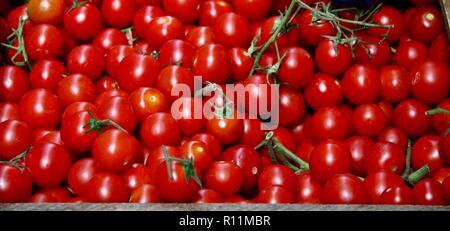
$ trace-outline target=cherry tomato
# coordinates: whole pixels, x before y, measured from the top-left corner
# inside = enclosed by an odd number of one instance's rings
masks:
[[[436,172],[432,178],[441,184],[442,184],[444,180],[450,176],[450,169],[449,167],[446,167],[442,168]]]
[[[240,144],[247,145],[254,147],[264,140],[265,136],[265,131],[262,129],[264,125],[263,125],[259,119],[255,119],[251,118],[249,119],[245,119],[243,120],[244,126],[244,130],[239,142]]]
[[[90,78],[82,74],[73,74],[66,77],[60,81],[57,87],[57,94],[60,101],[63,107],[66,107],[75,102],[94,102],[96,95],[96,89],[94,84]]]
[[[88,3],[75,8],[70,10],[64,15],[64,27],[69,34],[75,38],[79,40],[85,41],[90,40],[95,37],[101,29],[103,25],[102,15],[99,9],[95,5]]]
[[[354,104],[372,103],[377,99],[380,93],[380,83],[379,74],[377,70],[373,67],[368,64],[357,64],[350,67],[345,73],[342,80],[342,87],[344,94],[349,101]]]
[[[308,113],[306,113],[303,117],[300,123],[292,128],[290,130],[295,137],[297,141],[298,142],[299,142],[305,139],[311,139],[312,137],[312,116]]]
[[[409,95],[409,85],[410,79],[409,72],[404,68],[400,66],[394,65],[390,65],[392,66],[387,66],[383,67],[380,71],[381,95],[383,99],[391,103],[396,103],[406,99]]]
[[[229,2],[222,0],[215,0],[213,1],[205,1],[202,6],[200,10],[199,20],[199,24],[202,26],[213,26],[215,23],[218,17],[226,13],[232,12],[233,8]]]
[[[439,35],[433,42],[430,48],[430,57],[445,63],[450,64],[450,44],[447,36],[444,32],[443,34]]]
[[[9,160],[13,158],[27,150],[32,144],[32,132],[29,126],[25,123],[19,120],[8,120],[0,123],[0,134],[2,134],[0,137],[0,155],[1,159],[5,160]]]
[[[305,10],[298,15],[295,20],[295,23],[299,25],[298,30],[299,31],[301,40],[304,40],[307,45],[312,45],[317,46],[324,38],[323,36],[336,36],[336,29],[331,22],[320,19],[313,22],[312,12],[308,10]]]
[[[312,177],[319,182],[324,183],[334,175],[342,173],[352,173],[352,156],[349,151],[345,144],[340,141],[331,139],[327,139],[317,144],[314,150],[311,154],[310,159],[310,168]]]
[[[381,197],[383,193],[384,192],[388,189],[393,187],[406,186],[404,183],[402,178],[394,173],[393,173],[389,171],[385,171],[381,170],[383,171],[378,171],[371,173],[365,178],[364,182],[367,189],[370,195],[372,203],[377,204],[381,203]]]
[[[296,30],[292,30],[286,33],[280,33],[277,37],[275,43],[276,43],[279,50],[281,51],[287,48],[297,45],[299,38],[298,33]],[[261,41],[263,42],[267,42],[272,36],[272,31],[275,25],[275,24],[279,23],[279,20],[281,20],[280,16],[274,16],[267,19],[263,21],[261,32]],[[268,49],[269,51],[274,53],[276,52],[276,48],[274,44],[271,44]]]
[[[105,55],[105,57],[106,71],[109,76],[115,78],[119,75],[119,65],[123,59],[134,53],[137,53],[137,49],[134,48],[129,46],[121,45],[116,45],[108,50]]]
[[[146,28],[147,30],[148,26],[153,19],[157,17],[164,16],[165,12],[159,7],[155,5],[148,5],[139,8],[134,15],[133,20],[133,30],[139,38],[145,38]],[[137,1],[136,4],[138,4]]]
[[[297,177],[298,190],[297,191],[297,203],[306,204],[317,204],[321,203],[323,196],[323,187],[320,183],[313,179],[310,173],[311,172],[301,172]]]
[[[257,203],[274,204],[279,204],[294,203],[295,201],[295,195],[292,191],[281,186],[270,186],[261,191],[260,192],[257,197],[256,200]]]
[[[67,66],[70,73],[74,73],[83,74],[87,76],[93,80],[97,79],[102,73],[105,67],[104,55],[102,51],[98,48],[92,45],[81,45],[74,48],[69,54],[67,61]]]
[[[55,198],[57,203],[64,203],[68,201],[71,197],[71,192],[66,188],[62,186],[55,186],[57,187],[41,189],[39,192],[50,196],[54,198]]]
[[[411,165],[414,170],[417,170],[427,164],[429,168],[429,176],[433,176],[437,171],[445,166],[445,161],[441,153],[439,143],[439,136],[433,135],[428,135],[422,137],[416,141],[412,147],[411,152]]]
[[[30,0],[28,3],[28,14],[30,18],[33,22],[41,24],[46,23],[50,24],[57,25],[61,23],[66,9],[65,0]]]
[[[215,83],[221,83],[225,82],[228,78],[230,74],[231,70],[231,65],[229,56],[227,50],[223,46],[216,44],[204,45],[206,46],[201,47],[195,52],[193,60],[193,68],[192,70],[194,75],[202,77],[202,81],[207,81]]]
[[[297,182],[295,173],[291,169],[286,166],[282,165],[272,165],[267,168],[263,170],[258,180],[258,187],[260,191],[262,191],[273,186],[279,186],[284,188],[294,193],[297,191]]]
[[[208,27],[195,27],[186,35],[186,39],[185,40],[193,45],[197,48],[199,48],[205,45],[212,44],[216,43],[215,42],[215,37],[212,28]]]
[[[200,12],[201,4],[204,1],[196,0],[189,0],[185,1],[181,0],[162,0],[162,4],[165,11],[169,14],[179,19],[182,23],[187,24],[191,23],[195,21],[196,21],[199,16]]]
[[[342,74],[352,63],[352,55],[350,47],[344,44],[335,44],[332,40],[328,39],[323,39],[317,46],[315,54],[315,61],[317,66],[320,70],[326,74],[333,75]]]
[[[379,38],[365,35],[360,37],[363,42],[358,44],[355,50],[355,59],[357,63],[363,63],[370,64],[377,68],[380,68],[387,65],[391,62],[392,57],[392,53],[389,44],[385,41],[381,41]]]
[[[224,197],[230,196],[239,191],[242,186],[244,179],[243,173],[240,167],[235,164],[231,162],[219,161],[212,164],[211,166],[205,174],[205,178],[206,186],[214,190]]]
[[[200,189],[196,195],[194,197],[192,201],[194,203],[223,203],[223,199],[220,194],[215,191],[211,189]]]
[[[28,4],[24,4],[24,5],[18,7],[10,11],[8,15],[7,16],[7,20],[12,30],[13,29],[18,29],[19,21],[21,17],[24,21],[25,19],[24,26],[24,34],[26,34],[35,24],[30,20],[26,20],[29,19],[28,12]]]
[[[388,188],[381,194],[380,199],[380,204],[403,205],[410,205],[414,204],[414,199],[412,190],[409,187],[405,186],[396,186]]]
[[[200,141],[206,144],[210,153],[214,156],[214,159],[218,159],[219,157],[222,153],[221,143],[219,141],[214,135],[207,133],[199,133],[194,136],[193,136],[191,140],[195,140]]]
[[[314,71],[314,66],[313,59],[307,51],[302,48],[298,47],[292,47],[287,49],[284,53],[286,53],[286,56],[281,63],[279,73],[279,79],[289,87],[295,89],[303,88],[310,82],[313,77]]]
[[[319,141],[330,138],[335,139],[343,140],[347,137],[349,128],[349,121],[346,116],[339,108],[333,107],[322,107],[313,115],[311,125],[312,135],[315,140]]]
[[[151,148],[155,148],[161,145],[178,145],[181,139],[181,131],[180,127],[177,122],[173,119],[171,115],[167,113],[158,112],[150,115],[144,121],[141,127],[140,135],[145,145]]]
[[[9,65],[0,67],[0,74],[1,78],[0,87],[0,99],[3,101],[9,101],[16,102],[20,101],[23,96],[30,90],[30,85],[28,77],[28,73],[22,69],[16,66]]]
[[[191,136],[197,134],[206,130],[206,120],[202,113],[203,104],[201,99],[194,97],[195,98],[189,97],[183,97],[176,101],[178,102],[172,104],[171,110],[172,114],[177,116],[177,121],[180,126],[182,134],[186,136]]]
[[[408,143],[408,139],[406,135],[401,129],[394,127],[386,127],[378,136],[376,140],[378,142],[389,142],[397,145],[404,151],[406,151]]]
[[[369,138],[364,136],[352,136],[345,141],[345,145],[346,145],[351,154],[352,158],[353,173],[357,175],[358,176],[364,176],[366,175],[365,171],[364,162],[367,155],[370,150],[375,143]]]
[[[279,122],[280,126],[286,126],[284,127],[293,126],[299,123],[305,112],[305,103],[304,99],[302,95],[299,91],[292,90],[288,88],[281,87],[279,91],[279,98],[280,102],[279,107]]]
[[[20,118],[29,125],[32,129],[41,128],[54,128],[58,126],[60,122],[62,111],[61,105],[58,99],[58,97],[48,90],[40,88],[38,88],[28,92],[28,93],[24,95],[20,102],[19,107]]]
[[[394,125],[399,128],[409,137],[418,137],[427,133],[431,126],[431,119],[424,113],[430,109],[430,107],[415,99],[406,99],[398,104],[395,108],[393,115],[394,121]]]
[[[396,8],[391,6],[382,6],[372,17],[373,22],[379,25],[389,25],[393,26],[389,29],[385,28],[368,28],[368,34],[382,38],[386,35],[386,41],[390,43],[398,41],[401,36],[405,33],[406,27],[402,19],[402,15],[400,11]]]
[[[435,131],[439,134],[441,134],[447,131],[448,128],[450,128],[450,124],[448,123],[450,120],[450,114],[444,113],[440,113],[432,116],[432,124]],[[436,107],[439,108],[446,110],[450,110],[450,99],[446,99],[437,105]]]
[[[142,124],[145,119],[150,115],[156,112],[164,112],[168,111],[169,105],[168,101],[165,95],[157,89],[151,88],[142,87],[137,89],[130,94],[129,100],[132,105],[138,121]]]
[[[425,61],[417,64],[411,70],[411,80],[410,89],[413,96],[420,101],[424,103],[433,104],[439,103],[445,99],[449,95],[450,89],[450,70],[448,65],[435,61]]]
[[[353,127],[357,133],[364,136],[373,137],[378,135],[384,129],[386,122],[386,118],[385,114],[381,108],[375,104],[362,104],[354,110],[352,119],[353,123]]]
[[[416,8],[411,14],[408,25],[408,32],[413,39],[426,43],[430,43],[445,30],[442,15],[439,9],[433,6],[421,6]]]
[[[241,14],[247,18],[248,20],[255,21],[263,19],[269,12],[271,8],[272,4],[272,0],[255,0],[257,1],[251,0],[233,0],[232,3],[237,12]]]
[[[63,75],[67,73],[66,67],[59,61],[51,59],[46,60],[42,60],[36,63],[32,68],[30,72],[30,83],[33,88],[45,88],[50,90],[56,93],[57,86],[60,81],[63,80]]]
[[[235,48],[237,47],[229,49],[229,54],[231,62],[231,76],[233,80],[238,81],[244,80],[249,77],[248,76],[253,66],[253,60],[252,58],[248,56],[247,52],[248,51],[243,48]]]
[[[181,96],[185,96],[189,97],[192,95],[183,95],[184,91],[189,90],[191,94],[194,90],[194,76],[192,72],[188,69],[180,66],[175,65],[171,65],[162,69],[159,73],[156,80],[156,88],[160,90],[167,98],[171,102],[175,101]],[[182,93],[180,90],[184,90]],[[189,89],[184,89],[186,87]]]
[[[87,186],[89,182],[93,176],[101,171],[98,165],[93,158],[86,158],[79,160],[72,165],[69,170],[67,179],[68,185],[73,192],[77,195],[82,196],[86,195]]]
[[[401,42],[398,47],[395,55],[394,56],[394,63],[409,69],[418,63],[425,60],[429,56],[429,52],[427,48],[423,43],[412,40],[411,41]]]
[[[108,50],[116,45],[128,45],[128,41],[126,36],[123,32],[118,29],[114,28],[107,28],[102,30],[97,34],[93,40],[93,45],[103,50],[103,51],[107,51]]]
[[[441,184],[440,184],[436,181],[432,179],[424,179],[419,182],[414,186],[413,190],[414,200],[416,204],[421,205],[445,205],[445,197],[443,189]]]
[[[386,142],[383,142],[374,144],[367,154],[364,161],[366,174],[370,174],[382,170],[386,170],[395,174],[400,175],[404,172],[405,166],[405,162],[406,160],[405,155],[402,150],[399,146],[392,143]]]
[[[96,110],[97,110],[95,105],[91,103],[87,102],[76,102],[74,103],[73,103],[67,107],[65,109],[62,116],[62,124],[66,123],[66,122],[70,117],[78,112],[84,111],[88,111],[92,113],[96,114]]]
[[[18,119],[19,119],[19,107],[16,103],[8,102],[0,102],[0,123],[1,123],[7,120]]]
[[[103,0],[101,4],[101,10],[104,22],[109,26],[116,28],[124,28],[132,24],[133,17],[137,9],[135,1],[120,0]]]
[[[160,64],[156,59],[151,56],[141,54],[133,53],[123,59],[120,63],[118,67],[118,71],[115,77],[121,89],[129,93],[141,87],[153,87],[157,79],[158,74],[160,70]]]
[[[149,45],[156,49],[160,49],[163,44],[172,39],[181,39],[184,37],[183,30],[183,25],[181,21],[174,17],[170,16],[161,16],[152,20],[148,26],[146,33],[145,38]]]
[[[48,194],[42,193],[35,193],[29,198],[28,202],[31,203],[56,203],[57,201],[57,199],[52,196]]]
[[[109,119],[115,122],[130,133],[134,131],[136,127],[137,123],[137,119],[132,106],[127,97],[115,96],[107,99],[98,106],[97,112],[99,119]]]
[[[187,141],[182,143],[180,147],[180,152],[183,158],[186,159],[193,159],[194,163],[194,166],[202,173],[206,172],[211,165],[213,164],[214,160],[214,156],[209,152],[208,147],[206,144],[200,141],[195,141],[190,140],[192,141]]]
[[[2,182],[0,185],[0,202],[5,203],[11,203],[26,202],[32,193],[32,181],[30,175],[27,171],[22,171],[15,167],[4,164],[0,164],[0,182]]]
[[[130,169],[125,172],[122,176],[127,185],[130,192],[133,192],[138,189],[142,186],[147,184],[151,184],[153,180],[150,178],[152,177],[151,173],[151,169],[142,164],[135,163]]]
[[[329,179],[324,188],[323,197],[323,202],[331,204],[368,204],[371,202],[369,192],[365,187],[364,182],[357,177],[350,174],[336,174]]]
[[[97,91],[97,94],[100,94],[106,91],[116,89],[120,89],[116,80],[110,77],[105,76],[100,78],[95,81],[95,87]]]
[[[26,51],[30,58],[37,61],[45,59],[57,58],[62,52],[63,46],[63,42],[61,34],[59,30],[54,26],[47,24],[40,24],[35,26],[34,26],[24,38]]]
[[[237,114],[236,113],[229,118],[215,117],[208,120],[206,125],[207,131],[213,135],[223,144],[231,144],[237,142],[241,138],[244,127],[243,120],[237,118]]]
[[[188,68],[192,68],[192,62],[195,50],[195,47],[190,43],[182,40],[174,39],[175,40],[170,40],[163,45],[160,50],[160,54],[158,59],[162,66],[176,65]]]
[[[213,27],[214,34],[217,42],[228,48],[237,47],[244,47],[248,44],[249,36],[248,37],[249,25],[247,19],[243,16],[237,13],[229,12],[231,13],[226,13],[218,17]]]
[[[46,188],[56,186],[60,184],[66,177],[70,167],[71,163],[70,156],[68,152],[64,146],[59,145],[51,143],[41,143],[36,145],[30,149],[25,160],[25,163],[30,172],[30,174],[34,184]]]
[[[90,202],[115,203],[124,202],[128,202],[129,198],[129,192],[127,187],[123,179],[119,176],[113,173],[96,173],[86,185],[86,189],[85,198]]]

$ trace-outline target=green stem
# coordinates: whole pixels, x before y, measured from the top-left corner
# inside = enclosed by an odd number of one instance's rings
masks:
[[[298,168],[288,161],[284,155],[284,154],[279,151],[280,150],[275,149],[275,153],[282,162],[283,164],[284,165],[290,168],[295,172],[298,173],[296,172],[300,172],[303,170],[299,168]]]
[[[404,171],[402,175],[403,180],[404,179],[408,179],[407,178],[411,172],[411,154],[412,144],[411,140],[408,140],[408,144],[406,152],[406,166]]]
[[[113,126],[118,129],[124,132],[128,133],[129,132],[120,126],[120,125],[113,121],[109,119],[103,120],[98,120],[89,110],[88,113],[91,119],[91,121],[90,121],[83,126],[83,128],[91,127],[85,132],[87,133],[91,133],[89,132],[97,131],[100,135],[105,127]]]
[[[432,116],[437,114],[441,114],[445,113],[446,114],[450,114],[450,111],[445,109],[440,108],[437,108],[430,110],[426,112],[427,117],[428,116]]]
[[[414,185],[422,179],[429,174],[430,170],[428,164],[427,164],[422,167],[409,175],[406,180],[409,184]]]
[[[167,149],[165,145],[162,145],[163,154],[165,159],[168,172],[169,178],[171,180],[173,180],[173,176],[170,163],[171,159],[168,154],[168,153]]]
[[[309,170],[309,164],[300,158],[289,150],[283,145],[275,138],[273,138],[273,142],[275,146],[275,149],[277,149],[287,156],[290,159],[299,164],[301,170]]]

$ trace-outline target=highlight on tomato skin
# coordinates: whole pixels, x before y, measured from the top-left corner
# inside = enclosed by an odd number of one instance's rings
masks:
[[[46,0],[12,1],[0,0],[0,203],[205,203],[325,204],[426,205],[450,205],[450,45],[445,15],[436,0],[413,0],[392,2],[375,0]]]

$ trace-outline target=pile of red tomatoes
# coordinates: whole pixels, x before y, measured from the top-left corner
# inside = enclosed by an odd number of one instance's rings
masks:
[[[297,6],[273,42],[264,47],[274,34],[286,11],[292,5],[291,0],[32,0],[21,5],[0,0],[0,113],[0,202],[117,202],[150,203],[162,202],[195,203],[286,203],[446,205],[450,203],[450,90],[450,45],[439,3],[433,0],[410,0],[401,6],[385,4],[369,15],[365,22],[389,27],[368,27],[352,22],[361,20],[360,9],[330,10],[340,20],[332,22],[307,8]],[[271,131],[262,130],[263,119],[214,114],[213,118],[174,118],[170,111],[174,102],[181,100],[189,105],[206,100],[193,95],[181,97],[170,92],[180,83],[194,89],[194,76],[201,76],[205,86],[223,87],[227,84],[279,84],[279,126]],[[314,10],[340,9],[327,0],[302,0]],[[346,42],[335,38],[344,27],[355,32]],[[259,99],[269,93],[253,89],[247,98]],[[193,107],[181,107],[182,115],[194,115]],[[217,102],[238,112],[238,103]]]

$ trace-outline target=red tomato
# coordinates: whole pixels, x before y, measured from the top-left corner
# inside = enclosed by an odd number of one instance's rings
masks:
[[[307,51],[302,48],[298,47],[292,47],[281,53],[286,53],[286,56],[281,63],[278,75],[280,80],[284,83],[289,87],[295,89],[303,88],[310,82],[313,77],[314,71],[314,66],[313,59]]]
[[[377,24],[382,25],[392,25],[392,29],[382,28],[375,28],[373,27],[368,29],[368,33],[371,35],[380,37],[381,38],[387,34],[386,41],[390,43],[398,41],[401,36],[405,33],[406,27],[402,19],[402,15],[400,11],[396,8],[391,6],[382,6],[372,17],[372,21]]]
[[[439,35],[433,42],[430,48],[430,57],[445,63],[450,64],[450,44],[447,36],[444,32],[443,34]]]
[[[422,137],[416,141],[412,147],[411,154],[411,165],[413,170],[417,170],[427,164],[430,170],[429,176],[433,176],[437,171],[445,166],[445,161],[441,153],[439,143],[439,136],[433,135],[428,135]]]
[[[279,204],[294,203],[295,201],[295,195],[292,191],[281,186],[270,186],[270,187],[264,189],[264,190],[260,191],[256,199],[257,204],[258,203],[273,204]]]
[[[229,54],[231,62],[231,76],[233,80],[238,81],[244,80],[249,77],[248,76],[253,66],[253,61],[252,57],[248,56],[247,51],[246,49],[242,48],[235,48],[237,47],[229,49]]]
[[[129,93],[132,92],[140,87],[153,87],[157,79],[158,74],[160,70],[160,64],[154,57],[135,53],[129,55],[120,62],[118,72],[116,77],[115,77],[121,89]]]
[[[258,180],[258,187],[260,191],[262,191],[273,186],[279,186],[284,188],[294,193],[297,192],[298,187],[296,174],[287,166],[274,164],[263,170]]]
[[[27,53],[31,59],[37,61],[47,59],[56,58],[62,53],[63,45],[62,37],[60,31],[54,26],[47,24],[40,24],[33,27],[25,37],[25,46]]]
[[[159,7],[155,5],[148,5],[139,8],[134,15],[133,20],[133,32],[136,33],[137,37],[144,39],[145,37],[146,31],[149,25],[153,19],[157,17],[164,16],[165,12]],[[136,4],[138,4],[137,2],[136,0]]]
[[[342,73],[351,65],[353,60],[351,50],[351,48],[345,44],[335,44],[332,40],[328,39],[323,39],[317,46],[315,54],[315,61],[317,66],[320,70],[326,74],[333,75],[337,75]]]
[[[392,66],[387,66],[383,67],[380,71],[381,93],[383,99],[391,103],[396,103],[408,98],[409,94],[409,85],[410,79],[409,72],[404,68],[400,66],[394,65],[390,65]]]
[[[67,178],[68,185],[73,192],[78,196],[82,196],[86,195],[87,187],[89,182],[93,176],[101,171],[98,165],[93,158],[86,158],[79,160],[72,165],[69,170]]]
[[[125,172],[122,176],[130,191],[131,192],[133,192],[141,187],[141,186],[152,183],[153,179],[151,179],[152,175],[151,174],[151,169],[142,164],[138,164],[136,163],[130,169]]]
[[[191,94],[194,90],[194,76],[192,72],[187,68],[175,65],[171,65],[162,69],[157,77],[156,82],[156,88],[160,90],[167,98],[171,103],[181,97],[189,97],[193,95],[184,95],[182,95],[186,93],[184,91],[180,92],[180,90],[188,90],[181,87],[188,87]]]
[[[416,8],[411,14],[408,25],[408,32],[413,39],[426,43],[430,43],[445,30],[442,15],[439,9],[433,6],[421,6]]]
[[[106,91],[116,89],[120,89],[116,80],[110,77],[105,76],[100,78],[95,81],[95,85],[97,92],[97,94],[100,94]]]
[[[440,113],[432,116],[432,123],[434,130],[438,133],[436,134],[441,134],[445,132],[446,132],[447,129],[450,128],[450,124],[447,122],[450,122],[450,114],[444,113]],[[446,110],[450,110],[450,99],[446,99],[437,105],[436,107],[439,108]]]
[[[130,102],[133,107],[134,111],[139,122],[142,124],[147,117],[152,114],[156,112],[164,112],[168,111],[169,105],[168,100],[164,94],[158,90],[154,88],[149,88],[143,87],[137,89],[130,94],[129,99]]]
[[[244,128],[243,120],[237,118],[237,114],[234,113],[231,118],[222,118],[217,116],[213,118],[208,120],[206,125],[207,131],[213,135],[223,144],[231,144],[237,142],[241,138]]]
[[[32,193],[32,181],[28,171],[21,171],[15,167],[4,164],[0,164],[0,182],[2,182],[0,185],[0,202],[5,203],[11,203],[26,202]]]
[[[399,146],[392,143],[386,142],[383,142],[374,144],[367,154],[364,161],[366,174],[370,174],[382,170],[386,170],[390,172],[394,172],[395,174],[400,175],[404,172],[405,166],[405,162],[406,160],[405,155],[402,150]]]
[[[269,12],[271,8],[272,4],[272,0],[233,0],[232,3],[237,12],[241,14],[247,18],[248,20],[255,21],[263,19]]]
[[[51,143],[41,143],[35,145],[28,153],[26,158],[25,163],[30,172],[30,174],[34,184],[46,188],[56,186],[60,184],[66,177],[70,167],[71,162],[69,153],[64,146],[59,145]]]
[[[39,192],[50,196],[56,199],[56,202],[61,203],[63,203],[68,202],[68,201],[71,197],[71,192],[66,188],[62,186],[55,186],[57,187],[41,189]]]
[[[199,133],[192,137],[192,140],[195,140],[200,141],[206,144],[210,153],[214,156],[214,159],[218,159],[222,152],[221,144],[217,138],[211,134],[207,133]]]
[[[200,12],[201,4],[204,1],[198,0],[162,0],[162,4],[164,9],[168,14],[173,16],[177,18],[184,24],[188,24],[193,22],[196,21],[199,16]]]
[[[375,101],[378,97],[380,93],[380,80],[378,71],[375,68],[368,64],[357,64],[350,67],[345,73],[342,80],[342,87],[344,94],[349,101],[354,104],[359,105],[365,103],[371,103]]]
[[[220,194],[215,191],[211,189],[200,189],[196,195],[194,197],[192,201],[194,203],[223,203],[223,199]]]
[[[393,115],[394,121],[394,125],[399,128],[409,137],[417,137],[421,136],[425,134],[430,130],[431,124],[431,118],[424,113],[430,109],[430,107],[417,100],[413,99],[406,99],[398,104],[395,108]]]
[[[160,202],[160,200],[157,189],[153,185],[145,184],[144,184],[132,192],[130,198],[130,203],[156,203]]]
[[[181,155],[184,159],[193,159],[194,163],[194,165],[201,173],[205,173],[212,164],[213,164],[214,160],[214,156],[209,152],[208,147],[206,144],[200,141],[190,140],[192,141],[187,141],[182,143],[180,147],[180,151]]]
[[[103,0],[101,4],[101,10],[104,22],[109,26],[116,28],[124,28],[131,25],[133,20],[133,17],[137,9],[135,1],[120,0]]]
[[[85,41],[90,40],[96,36],[103,26],[103,22],[102,15],[99,9],[93,4],[88,3],[73,9],[69,10],[64,16],[64,27],[69,34],[75,38],[79,40]]]
[[[228,48],[237,47],[246,47],[249,41],[248,30],[249,32],[249,25],[247,19],[243,16],[237,13],[229,12],[231,13],[226,13],[218,17],[213,27],[216,42]]]
[[[343,140],[347,137],[349,128],[349,121],[346,116],[339,108],[333,107],[324,107],[320,109],[313,115],[311,124],[312,134],[313,138],[318,141],[331,138],[332,139],[336,139]]]
[[[132,106],[127,97],[116,96],[108,99],[98,106],[97,108],[98,119],[108,119],[113,121],[119,125],[130,133],[131,133],[135,130],[137,123],[137,119]]]
[[[371,137],[376,136],[381,133],[385,126],[386,122],[386,118],[385,114],[381,108],[375,104],[362,104],[353,111],[353,115],[352,119],[353,123],[353,127],[358,134],[366,136]]]
[[[35,24],[30,20],[26,20],[29,19],[28,12],[28,4],[24,4],[20,6],[12,10],[11,10],[7,16],[7,20],[12,30],[13,29],[18,29],[19,21],[20,18],[22,17],[23,20],[25,20],[24,25],[24,34],[26,34]]]
[[[155,148],[161,145],[179,145],[181,138],[181,131],[180,127],[177,122],[173,119],[171,115],[167,113],[158,112],[150,115],[144,121],[141,127],[140,135],[145,145],[151,148]]]
[[[369,193],[365,187],[363,182],[357,177],[349,174],[337,174],[330,178],[324,187],[324,191],[323,193],[324,197],[323,202],[331,204],[368,204],[371,202]]]
[[[58,97],[48,90],[40,88],[38,88],[31,91],[24,95],[20,102],[19,107],[20,118],[29,125],[32,129],[41,128],[54,128],[58,126],[61,118],[62,110]]]
[[[313,151],[315,148],[316,143],[313,141],[309,139],[305,139],[301,141],[300,141],[296,152],[295,154],[300,158],[306,162],[309,163],[310,161],[310,156]]]
[[[114,28],[106,28],[101,31],[97,34],[93,40],[93,45],[101,49],[106,52],[108,50],[116,45],[128,45],[128,41],[126,36],[123,32],[118,29]]]
[[[297,191],[297,203],[306,204],[317,204],[321,203],[323,196],[323,187],[320,183],[313,179],[310,173],[308,172],[301,172],[297,177],[298,190]]]
[[[27,150],[32,144],[32,131],[29,126],[25,123],[19,120],[8,120],[0,123],[0,159],[6,160],[10,160],[20,154]]]
[[[378,136],[376,140],[378,142],[389,142],[397,145],[404,151],[406,151],[408,143],[408,139],[406,135],[401,129],[394,127],[386,127]]]
[[[242,186],[244,179],[243,173],[240,167],[235,164],[231,162],[221,161],[213,163],[205,174],[205,178],[206,186],[214,190],[224,197],[230,196],[239,191]]]
[[[96,89],[94,84],[90,78],[82,74],[73,74],[66,77],[60,81],[57,87],[56,91],[59,99],[63,107],[66,107],[75,102],[93,102],[96,97]]]
[[[314,150],[311,154],[310,159],[310,168],[312,177],[320,183],[324,183],[336,174],[345,173],[352,173],[352,156],[349,151],[345,144],[340,141],[331,139],[327,139],[317,144]]]
[[[8,102],[0,102],[0,123],[1,123],[7,120],[14,119],[19,119],[19,107],[16,103]]]
[[[427,48],[423,43],[412,40],[411,41],[407,41],[403,42],[400,43],[394,56],[394,63],[409,69],[418,63],[425,60],[429,56],[429,52]]]
[[[62,124],[66,123],[66,122],[70,117],[78,112],[84,111],[88,111],[93,113],[96,114],[96,108],[94,104],[87,102],[76,102],[74,103],[73,103],[67,107],[65,109],[62,116]]]
[[[224,83],[228,78],[230,74],[231,70],[231,65],[229,56],[227,50],[223,46],[216,44],[210,44],[201,47],[195,52],[193,60],[193,67],[192,71],[195,76],[201,76],[203,81],[207,81],[215,83]]]
[[[41,24],[46,23],[50,24],[57,25],[61,23],[66,9],[66,5],[64,0],[32,0],[28,2],[28,14],[30,18],[33,22]]]
[[[223,14],[228,13],[233,11],[233,6],[232,8],[231,4],[226,1],[220,0],[216,0],[212,1],[205,1],[202,6],[200,10],[199,21],[199,25],[206,26],[212,26],[216,23],[217,18]]]
[[[52,196],[48,194],[42,193],[36,193],[31,196],[28,201],[30,203],[56,203],[57,201],[57,199]]]
[[[301,92],[282,87],[281,87],[279,91],[279,102],[280,100],[279,109],[279,125],[286,127],[293,126],[299,123],[305,112],[305,102]]]
[[[58,84],[63,79],[63,75],[67,73],[66,67],[59,61],[50,59],[48,60],[42,60],[36,63],[32,68],[30,72],[30,77],[29,75],[31,86],[34,88],[45,88],[55,92]]]
[[[244,130],[239,142],[240,144],[247,145],[254,147],[264,140],[265,136],[265,131],[262,129],[264,125],[263,125],[259,119],[255,119],[251,118],[249,119],[245,119],[243,120],[244,126]]]
[[[121,45],[116,45],[108,50],[105,55],[106,72],[110,77],[115,78],[119,75],[119,65],[123,59],[127,57],[132,54],[137,53],[137,49],[129,46]]]
[[[395,186],[393,187],[388,188],[381,194],[380,199],[380,204],[403,205],[410,205],[414,204],[413,192],[412,191],[409,187],[405,186]]]
[[[441,184],[440,184],[436,181],[432,179],[424,179],[419,182],[414,186],[413,190],[414,200],[416,204],[421,205],[446,205],[444,192]]]
[[[23,96],[30,90],[30,85],[28,77],[28,73],[22,69],[16,66],[9,65],[0,67],[0,74],[1,78],[0,85],[0,101],[9,101],[16,102],[20,101]]]
[[[364,161],[372,147],[375,143],[369,138],[364,136],[352,136],[345,141],[345,145],[346,145],[351,154],[352,158],[353,173],[357,175],[358,176],[365,176],[366,174],[365,172]]]
[[[447,64],[435,61],[425,61],[417,64],[411,70],[411,82],[410,89],[413,96],[420,101],[424,103],[433,104],[439,103],[449,96],[450,88],[450,70]]]
[[[320,19],[313,22],[312,11],[306,10],[299,14],[296,18],[295,23],[299,25],[298,30],[299,31],[301,40],[304,40],[307,45],[317,46],[324,38],[323,36],[336,36],[336,29],[331,22]]]
[[[181,21],[174,17],[170,16],[163,16],[155,18],[151,21],[147,28],[145,36],[146,41],[148,42],[150,46],[156,49],[160,49],[163,44],[172,39],[181,39],[184,37],[183,30],[183,25]]]
[[[286,33],[280,33],[277,37],[275,42],[279,48],[279,52],[287,48],[297,45],[299,38],[297,30],[292,30]],[[262,42],[267,42],[272,36],[272,31],[275,25],[279,22],[280,18],[280,16],[274,16],[264,20],[264,21],[262,25],[261,34],[261,38]],[[273,43],[269,46],[268,50],[271,52],[276,52],[276,48],[274,44]]]
[[[389,188],[402,186],[406,187],[405,183],[401,177],[389,171],[385,171],[381,170],[383,171],[378,171],[371,173],[365,178],[364,182],[367,189],[370,195],[373,204],[379,204],[381,201],[381,197],[384,191],[385,192]]]
[[[215,36],[213,31],[212,28],[208,27],[196,27],[189,31],[189,32],[186,36],[185,40],[193,45],[197,48],[199,48],[205,45],[212,44],[216,43],[215,42]]]
[[[312,138],[312,116],[308,113],[304,115],[303,118],[300,123],[292,128],[291,129],[292,134],[294,135],[298,143],[305,139],[309,139]]]
[[[176,103],[172,104],[172,113],[177,113],[178,118],[176,118],[178,123],[180,126],[182,134],[186,136],[191,136],[197,134],[206,130],[206,120],[203,116],[202,112],[203,104],[202,100],[200,98],[192,97],[181,97]]]
[[[86,185],[86,190],[85,197],[89,202],[104,203],[110,203],[129,202],[129,192],[127,187],[123,179],[119,176],[113,173],[96,173]]]
[[[190,68],[192,67],[192,62],[195,50],[195,47],[190,43],[182,40],[174,39],[175,40],[170,40],[163,45],[160,50],[160,54],[158,59],[162,66],[175,65]]]
[[[93,80],[97,79],[102,73],[105,67],[104,55],[102,51],[98,48],[92,45],[81,45],[74,48],[69,54],[67,61],[67,65],[69,72],[75,74],[75,73],[82,74],[87,76]]]

